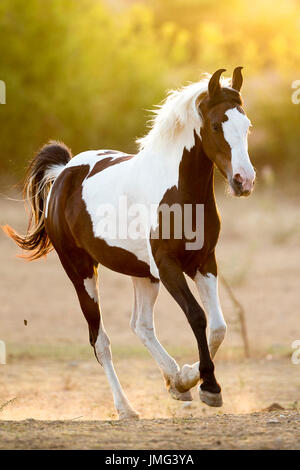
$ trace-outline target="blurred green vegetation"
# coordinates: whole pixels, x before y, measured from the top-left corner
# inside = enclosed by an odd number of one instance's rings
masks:
[[[1,174],[22,175],[29,159],[37,148],[49,139],[60,139],[72,148],[74,153],[93,148],[116,148],[131,152],[136,149],[134,139],[146,132],[147,109],[151,108],[165,96],[166,90],[200,78],[202,72],[212,72],[221,67],[227,68],[229,74],[236,65],[243,65],[245,81],[243,91],[246,110],[253,124],[250,146],[252,160],[257,167],[266,166],[293,176],[300,167],[299,149],[300,105],[291,104],[292,81],[300,78],[300,1],[240,0],[153,0],[135,1],[113,0],[0,0],[0,79],[6,82],[7,90],[6,105],[0,106],[0,127],[1,131],[0,164]]]

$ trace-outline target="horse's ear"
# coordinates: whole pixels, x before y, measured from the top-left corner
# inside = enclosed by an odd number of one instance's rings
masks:
[[[208,91],[210,96],[213,96],[220,88],[220,82],[219,82],[221,74],[225,71],[227,70],[225,69],[218,69],[211,77],[208,86]]]
[[[232,77],[232,88],[239,92],[242,86],[243,80],[243,79],[241,71],[244,68],[240,66],[234,69]]]

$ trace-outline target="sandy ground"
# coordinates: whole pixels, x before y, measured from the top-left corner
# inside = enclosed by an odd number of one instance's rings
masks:
[[[167,395],[159,369],[128,327],[131,312],[132,292],[130,279],[104,269],[100,269],[100,288],[104,322],[111,339],[116,368],[121,382],[131,402],[140,413],[142,420],[138,423],[117,423],[109,388],[102,369],[97,363],[89,346],[87,328],[73,289],[54,252],[45,260],[29,264],[16,258],[17,248],[0,233],[0,337],[7,345],[7,364],[0,367],[0,448],[188,448],[299,448],[300,367],[291,363],[292,342],[300,338],[299,302],[300,218],[300,202],[296,197],[282,198],[270,192],[258,192],[250,199],[237,200],[220,193],[218,197],[223,227],[218,249],[219,266],[245,310],[251,353],[251,359],[243,359],[243,344],[233,305],[224,287],[220,286],[221,301],[228,324],[228,334],[215,361],[217,377],[223,388],[224,407],[216,411],[201,403],[195,388],[193,402],[187,405],[173,400]],[[162,287],[156,308],[157,334],[163,344],[181,365],[194,362],[197,358],[195,341],[183,314]],[[22,203],[0,200],[0,224],[8,223],[23,231],[25,223]],[[273,412],[261,411],[277,402],[283,408]]]
[[[185,450],[220,449],[258,450],[293,449],[300,450],[299,414],[288,412],[280,413],[255,413],[247,415],[233,415],[211,416],[201,420],[192,418],[160,419],[142,420],[138,422],[96,421],[39,421],[29,420],[16,422],[6,421],[1,423],[0,435],[1,439],[0,449],[27,449],[29,444],[31,449],[149,449]]]
[[[93,360],[75,361],[28,359],[21,360],[11,359],[9,366],[3,366],[0,400],[2,404],[0,427],[0,449],[37,449],[182,449],[227,448],[238,449],[300,449],[300,433],[299,392],[299,372],[288,358],[271,360],[259,359],[228,361],[217,361],[217,372],[223,386],[224,405],[222,409],[209,408],[199,401],[197,390],[193,389],[193,401],[186,403],[175,401],[167,394],[161,375],[150,358],[142,357],[121,358],[117,357],[115,364],[121,381],[129,398],[142,417],[140,422],[117,422],[112,400],[104,374],[99,365]],[[5,402],[8,397],[13,401]]]

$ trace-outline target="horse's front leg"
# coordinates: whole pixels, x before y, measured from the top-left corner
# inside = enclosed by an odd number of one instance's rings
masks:
[[[199,269],[194,279],[196,285],[206,313],[208,317],[209,325],[209,349],[212,360],[225,337],[227,327],[223,315],[219,299],[218,290],[218,286],[217,267],[214,253],[212,253],[201,271]],[[184,365],[181,370],[179,378],[179,383],[193,386],[199,379],[199,362],[197,362],[192,365]]]
[[[202,274],[199,270],[194,279],[200,295],[205,311],[208,315],[209,327],[209,351],[213,359],[226,334],[226,322],[225,322],[220,304],[218,292],[218,279],[215,271]]]
[[[176,387],[176,380],[180,370],[178,365],[174,359],[170,356],[160,343],[155,333],[154,316],[154,306],[159,290],[159,283],[152,282],[147,278],[140,278],[132,277],[134,288],[134,307],[131,322],[131,327],[152,355],[156,361],[163,374],[168,391],[174,399],[185,401],[192,401],[192,394],[188,391],[181,394]]]
[[[160,278],[167,289],[183,310],[194,333],[196,338],[199,352],[199,368],[197,374],[193,377],[194,381],[184,382],[184,374],[180,373],[176,385],[180,392],[187,390],[196,384],[199,379],[202,381],[199,390],[201,400],[210,406],[222,406],[221,389],[215,378],[214,371],[214,366],[209,352],[206,335],[206,318],[203,310],[195,299],[188,286],[183,273],[178,263],[174,259],[164,254],[161,256],[157,256],[157,264],[159,271]]]

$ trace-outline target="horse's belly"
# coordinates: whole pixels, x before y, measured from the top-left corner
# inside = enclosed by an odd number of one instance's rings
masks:
[[[110,240],[108,241],[96,236],[95,241],[89,248],[93,251],[92,255],[102,265],[117,272],[128,275],[139,277],[153,277],[150,271],[150,266],[147,255],[145,252],[146,247],[141,243],[136,242],[134,245],[130,245],[127,240],[115,241]]]
[[[147,242],[143,239],[133,240],[129,238],[123,239],[109,239],[98,235],[98,237],[105,241],[108,250],[117,249],[124,251],[131,254],[135,257],[140,261],[147,264],[149,267],[149,256],[147,248]]]

